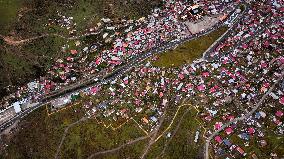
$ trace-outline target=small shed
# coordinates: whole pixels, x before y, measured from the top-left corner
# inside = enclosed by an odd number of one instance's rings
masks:
[[[16,102],[12,104],[13,107],[16,113],[22,112],[21,111],[20,103],[18,102]]]

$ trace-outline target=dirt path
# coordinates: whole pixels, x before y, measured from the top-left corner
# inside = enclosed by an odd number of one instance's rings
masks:
[[[20,40],[16,40],[12,38],[14,37],[5,36],[1,35],[0,36],[4,40],[6,44],[11,45],[17,46],[19,45],[23,45],[23,44],[31,42],[38,39],[46,37],[51,36],[59,37],[67,40],[74,40],[84,37],[92,35],[96,35],[100,33],[101,32],[97,32],[93,33],[89,33],[78,36],[68,37],[62,36],[64,35],[54,34],[44,34],[42,35],[29,38]]]
[[[71,124],[66,128],[65,127],[64,133],[62,137],[59,145],[57,149],[56,156],[55,154],[55,159],[58,159],[59,157],[59,153],[65,139],[68,132],[70,128],[77,124],[79,124],[79,123],[87,120],[89,118],[86,117],[84,117],[79,120]]]
[[[25,43],[30,42],[37,39],[49,36],[50,35],[46,34],[44,35],[36,36],[31,38],[20,40],[15,40],[11,37],[7,36],[6,37],[2,35],[0,35],[1,39],[2,37],[3,39],[6,43],[6,44],[10,45],[14,45],[15,46],[20,45]]]
[[[111,153],[113,153],[129,145],[131,145],[143,140],[144,140],[152,136],[153,134],[153,132],[152,132],[148,134],[149,135],[139,137],[139,138],[134,139],[118,147],[108,150],[97,152],[88,157],[88,159],[94,158],[96,156]],[[61,139],[60,142],[59,146],[58,146],[56,154],[54,158],[57,159],[61,158],[60,157],[59,154],[62,146],[69,130],[72,127],[82,122],[87,120],[89,118],[85,117],[84,117],[79,120],[71,124],[66,128],[65,129]]]
[[[104,151],[102,151],[95,153],[88,157],[88,159],[94,158],[96,156],[109,153],[113,153],[119,150],[124,147],[135,143],[146,139],[150,137],[152,134],[148,134],[150,135],[140,137],[130,141],[129,142],[122,145],[116,148]]]
[[[149,151],[152,145],[156,142],[156,138],[160,129],[160,128],[162,125],[166,116],[167,110],[167,109],[170,104],[167,104],[164,109],[165,109],[165,110],[159,121],[159,123],[151,133],[154,134],[150,136],[150,140],[149,143],[148,143],[143,151],[143,153],[140,158],[143,159],[144,159],[147,154]],[[171,99],[170,101],[172,101]]]
[[[169,106],[167,105],[164,113],[162,117],[161,115],[160,121],[158,125],[159,126],[156,126],[155,130],[154,130],[147,135],[145,136],[140,137],[130,141],[127,143],[120,146],[116,148],[99,152],[95,153],[88,157],[88,159],[94,158],[96,156],[104,154],[113,153],[127,146],[143,140],[150,138],[150,140],[148,144],[146,146],[143,152],[144,152],[141,158],[145,158],[146,155],[150,149],[151,145],[155,143],[156,141],[156,137],[161,126],[165,118],[166,110],[166,108]],[[186,113],[183,114],[182,118],[184,117]],[[187,111],[188,112],[190,109],[187,110]]]
[[[165,118],[165,115],[163,115],[160,121],[161,121],[157,127],[156,126],[155,130],[152,131],[153,135],[150,136],[150,140],[149,143],[148,143],[143,151],[143,153],[140,158],[143,159],[144,159],[147,154],[149,151],[152,145],[155,143],[156,137],[161,126]]]
[[[178,130],[183,120],[183,119],[187,113],[191,110],[191,108],[187,108],[185,112],[183,114],[179,120],[178,124],[174,130],[174,131],[170,138],[164,146],[163,150],[162,151],[156,158],[157,159],[161,158],[159,157],[163,158],[164,152],[165,154],[166,149],[171,141],[173,137],[174,137]]]

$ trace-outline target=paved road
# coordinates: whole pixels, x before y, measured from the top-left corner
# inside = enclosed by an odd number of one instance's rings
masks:
[[[211,58],[209,53],[213,52],[216,48],[217,47],[218,47],[220,41],[223,41],[225,39],[232,33],[236,26],[235,24],[240,21],[242,16],[240,15],[241,16],[238,16],[237,20],[235,20],[233,25],[220,37],[203,53],[203,57],[204,59],[209,61]],[[245,13],[247,9],[247,7],[245,11],[243,11],[242,15]]]
[[[249,117],[260,107],[262,103],[269,93],[271,93],[278,82],[283,79],[284,73],[284,72],[283,72],[280,77],[269,90],[261,99],[253,109],[245,115],[235,119],[235,120],[229,122],[222,126],[221,129],[220,129],[216,131],[206,140],[205,149],[205,154],[204,158],[207,159],[209,158],[209,145],[214,136],[218,135],[220,132],[233,123],[239,121],[241,121]],[[280,20],[283,18],[276,18],[276,19],[272,21],[265,25],[266,26],[257,30],[255,35],[250,37],[245,40],[245,42],[238,42],[233,48],[226,52],[232,52],[235,48],[235,47],[239,46],[243,43],[245,43],[249,41],[255,37],[255,36],[260,34],[265,31],[265,29],[271,26],[275,21]],[[217,45],[213,45],[211,49],[206,53],[208,53],[214,50],[218,45],[216,44]],[[208,61],[211,60],[217,60],[208,56],[210,55],[207,54],[207,57],[205,57]],[[281,67],[281,71],[283,68],[284,67]]]
[[[162,43],[151,49],[146,53],[144,54],[140,54],[133,58],[127,63],[115,70],[111,73],[107,75],[94,77],[66,87],[65,86],[63,90],[59,90],[51,93],[47,95],[37,102],[40,103],[34,106],[35,107],[28,108],[19,113],[8,121],[4,122],[0,125],[0,132],[1,132],[10,126],[18,120],[21,119],[30,113],[39,108],[49,103],[53,100],[60,97],[69,95],[75,92],[81,91],[86,89],[90,87],[91,86],[97,86],[102,84],[113,80],[123,75],[130,69],[133,67],[137,66],[143,62],[146,59],[157,53],[157,54],[165,52],[167,50],[175,48],[179,45],[183,43],[208,34],[217,29],[223,26],[226,19],[225,20],[221,22],[221,21],[216,24],[212,27],[199,33],[190,36],[182,39],[177,39],[166,43]],[[97,81],[93,80],[96,78],[100,79]]]
[[[216,131],[212,134],[210,135],[206,141],[205,148],[205,154],[204,158],[206,159],[209,159],[209,146],[210,142],[213,138],[213,137],[217,135],[227,127],[231,125],[233,123],[241,121],[250,117],[262,104],[266,98],[274,89],[279,82],[283,79],[284,75],[284,71],[282,71],[282,72],[279,78],[272,86],[262,97],[260,100],[251,111],[244,115],[240,117],[236,118],[233,120],[223,125],[220,129]],[[283,66],[279,69],[283,70]]]
[[[0,113],[0,124],[6,121],[7,120],[8,120],[12,117],[16,115],[16,113],[13,107],[10,107],[6,109],[5,112],[6,113]]]
[[[244,43],[246,43],[254,38],[258,35],[263,33],[265,30],[266,29],[271,26],[271,25],[277,21],[279,21],[283,19],[284,18],[278,17],[277,18],[266,24],[264,24],[264,27],[260,28],[259,28],[255,31],[255,35],[253,35],[249,37],[247,37],[244,41],[240,41],[235,44],[234,45],[234,46],[229,49],[229,50],[224,53],[221,54],[224,55],[225,55],[229,53],[234,51],[236,48],[236,47],[240,46]],[[222,41],[226,38],[227,38],[230,33],[231,33],[234,28],[230,28],[221,38],[216,41],[216,43],[212,44],[208,50],[206,50],[203,56],[204,59],[208,61],[212,61],[219,60],[219,56],[211,57],[209,53],[214,52],[214,51],[218,46],[218,42]],[[241,20],[240,18],[239,20]]]

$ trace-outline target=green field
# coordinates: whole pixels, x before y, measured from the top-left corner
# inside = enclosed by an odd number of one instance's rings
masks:
[[[225,31],[226,33],[227,27],[223,27],[209,34],[185,43],[177,47],[176,49],[168,51],[160,55],[158,60],[153,63],[154,66],[163,67],[177,67],[182,65],[186,63],[190,63],[194,60],[202,57],[204,51],[206,51]]]
[[[5,33],[6,30],[8,29],[9,25],[10,22],[16,19],[18,10],[20,9],[21,5],[22,5],[21,0],[0,0],[0,34]]]

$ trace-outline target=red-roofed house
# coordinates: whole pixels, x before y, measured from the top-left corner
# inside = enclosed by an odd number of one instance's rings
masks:
[[[248,133],[251,135],[255,133],[255,129],[251,127],[249,128],[248,129]]]
[[[209,93],[213,93],[217,91],[216,90],[215,87],[214,87],[210,88],[210,89]]]
[[[198,86],[197,85],[197,89],[200,91],[204,91],[205,90],[205,86],[206,85],[202,84]]]
[[[93,87],[92,86],[91,91],[92,94],[96,94],[98,90],[98,87]]]
[[[283,123],[279,120],[275,118],[273,120],[276,125],[278,126],[282,124]]]
[[[182,74],[178,74],[178,76],[181,80],[184,79],[184,75]]]
[[[220,136],[215,136],[215,138],[214,138],[216,142],[218,142],[220,144],[223,142]]]
[[[204,119],[207,121],[211,121],[213,117],[210,115],[206,116]]]
[[[222,122],[216,122],[214,126],[215,130],[219,130],[222,126]]]
[[[233,132],[233,129],[230,127],[229,127],[225,129],[226,134],[229,135]]]
[[[67,59],[65,60],[69,61],[73,61],[73,58],[71,57],[67,57]]]
[[[282,63],[283,65],[284,61],[284,57],[280,57],[279,59],[280,63]]]
[[[97,58],[95,63],[97,64],[95,65],[99,65],[101,62],[102,58],[100,57]]]
[[[245,153],[243,149],[238,146],[236,149],[241,155],[245,155]]]
[[[163,92],[160,92],[159,95],[160,98],[163,97]]]
[[[264,62],[261,63],[261,68],[267,68],[268,64]]]
[[[203,71],[202,76],[207,77],[209,76],[209,72],[204,72]]]
[[[117,65],[121,64],[121,61],[109,61],[108,63],[112,64]]]
[[[279,100],[280,103],[284,105],[284,97],[281,97]]]
[[[283,112],[280,110],[278,111],[274,114],[278,117],[282,117],[283,116]]]
[[[226,118],[231,121],[232,120],[236,117],[232,116],[234,115],[230,115]]]
[[[70,50],[71,54],[74,55],[78,53],[77,50]]]

